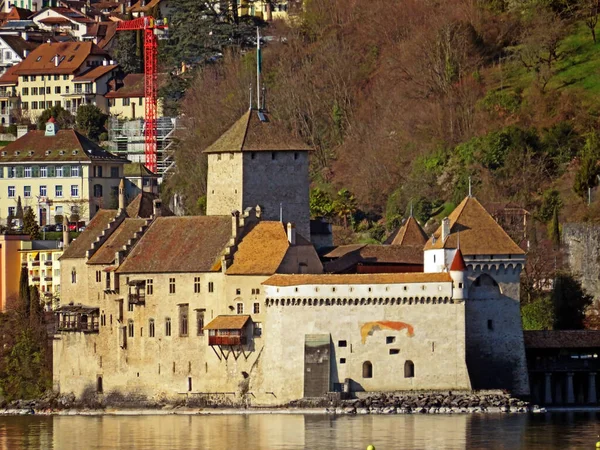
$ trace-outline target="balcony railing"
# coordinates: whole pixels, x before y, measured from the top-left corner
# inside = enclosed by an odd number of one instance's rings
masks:
[[[46,281],[50,281],[50,283],[53,279],[53,277],[51,276],[48,276],[44,277],[45,282]]]
[[[47,266],[52,266],[53,264],[54,263],[50,260],[46,260],[44,264]]]
[[[32,261],[32,266],[39,266],[40,264],[40,262],[38,261]]]
[[[17,97],[17,92],[14,90],[0,89],[0,97],[5,98],[12,98]]]
[[[99,330],[99,326],[98,322],[86,323],[80,323],[74,322],[62,321],[57,323],[57,331],[84,332],[89,332],[87,333],[96,332]]]
[[[528,366],[529,371],[559,372],[572,371],[600,371],[600,358],[587,358],[583,359],[571,358],[560,358],[555,360],[543,359],[538,360],[534,359],[530,360]]]
[[[247,340],[245,336],[209,336],[209,345],[224,345],[228,346],[241,345],[246,345]]]
[[[40,277],[38,276],[33,276],[32,279],[33,282],[38,282],[40,281]]]

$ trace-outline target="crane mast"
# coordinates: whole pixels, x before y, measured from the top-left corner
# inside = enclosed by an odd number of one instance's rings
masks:
[[[144,149],[145,157],[145,166],[155,174],[157,171],[157,121],[158,77],[157,59],[158,47],[158,35],[167,33],[168,27],[166,20],[159,21],[150,16],[145,16],[130,20],[118,22],[117,31],[132,31],[143,30],[144,34],[144,71],[145,75],[144,79],[145,115],[144,138],[145,145]]]

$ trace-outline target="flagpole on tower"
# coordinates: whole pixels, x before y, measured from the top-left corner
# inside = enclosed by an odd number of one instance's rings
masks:
[[[260,31],[257,26],[257,110],[261,110],[261,100],[260,77],[261,73],[262,57],[260,43]]]

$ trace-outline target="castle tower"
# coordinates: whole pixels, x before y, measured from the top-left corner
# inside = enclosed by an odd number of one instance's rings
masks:
[[[297,233],[310,240],[310,228],[308,154],[311,148],[288,134],[283,123],[273,120],[267,112],[250,109],[215,142],[204,151],[208,157],[207,192],[207,215],[230,215],[233,210],[243,211],[248,207],[261,206],[263,219],[294,223]]]
[[[464,266],[467,270],[462,272],[464,279],[462,296],[465,300],[467,357],[467,364],[473,389],[507,389],[518,395],[529,395],[529,383],[525,355],[520,309],[520,274],[525,262],[525,253],[508,235],[476,199],[469,196],[462,201],[431,237],[424,247],[425,272],[436,272],[448,270],[453,279],[459,281],[459,267]],[[455,260],[459,244],[464,263]],[[459,288],[455,294],[460,295]]]
[[[453,300],[465,300],[466,272],[467,268],[461,251],[459,247],[455,252],[449,271],[451,277],[453,281]]]

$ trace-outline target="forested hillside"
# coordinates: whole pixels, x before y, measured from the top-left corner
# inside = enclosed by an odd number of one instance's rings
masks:
[[[261,33],[283,39],[270,39],[264,53],[263,75],[267,88],[267,108],[291,130],[314,148],[311,167],[314,211],[332,216],[340,225],[349,217],[355,231],[374,230],[368,237],[378,240],[399,223],[412,201],[417,217],[424,222],[448,210],[467,194],[468,178],[472,178],[474,194],[482,201],[512,201],[529,210],[542,224],[550,223],[556,209],[558,220],[595,220],[600,214],[595,190],[600,152],[598,125],[600,86],[600,44],[594,41],[599,4],[594,0],[353,0],[306,0],[302,14],[291,24],[277,23],[264,27]],[[248,90],[255,76],[255,53],[240,46],[223,46],[224,58],[198,68],[179,107],[186,124],[176,156],[177,172],[168,182],[166,193],[182,192],[189,213],[202,212],[205,189],[205,161],[200,152],[233,123],[248,106]],[[588,188],[592,188],[592,205],[587,207]]]

